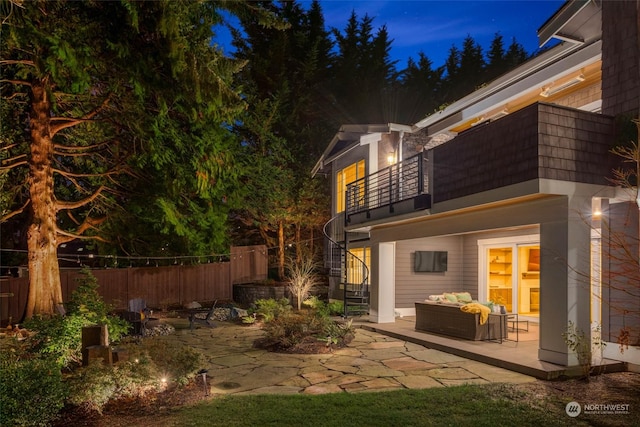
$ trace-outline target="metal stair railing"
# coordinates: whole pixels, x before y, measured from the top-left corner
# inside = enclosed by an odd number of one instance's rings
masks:
[[[346,245],[340,243],[336,240],[337,236],[330,232],[329,229],[333,230],[336,223],[342,224],[344,220],[344,212],[335,216],[328,221],[323,228],[323,233],[329,244],[329,254],[328,258],[330,272],[336,269],[334,263],[336,258],[340,259],[341,267],[341,275],[344,279],[342,284],[343,288],[343,294],[344,318],[347,318],[349,314],[349,302],[354,301],[353,306],[357,306],[361,311],[364,306],[369,307],[369,286],[368,282],[369,276],[369,270],[365,262],[347,249]],[[361,272],[361,280],[357,283],[349,283],[349,270],[347,266],[351,264],[357,265]],[[335,257],[334,250],[338,251],[340,257]],[[344,230],[345,236],[348,232]]]

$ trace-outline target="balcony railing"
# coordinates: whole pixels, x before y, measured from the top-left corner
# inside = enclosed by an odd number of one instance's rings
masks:
[[[368,211],[387,206],[393,207],[394,204],[411,199],[428,192],[429,185],[428,176],[427,159],[422,152],[412,157],[355,181],[347,186],[346,195],[346,216]]]

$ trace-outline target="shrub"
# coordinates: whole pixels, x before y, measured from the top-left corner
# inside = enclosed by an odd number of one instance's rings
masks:
[[[330,315],[335,316],[339,316],[344,314],[344,305],[342,301],[338,300],[333,300],[335,301],[330,301],[328,304],[328,308]]]
[[[591,330],[594,335],[592,341],[586,338],[584,332],[580,329],[571,321],[569,321],[567,329],[562,335],[565,342],[571,350],[575,353],[582,370],[583,376],[586,381],[590,381],[590,376],[593,372],[593,366],[592,362],[593,355],[592,350],[592,346],[601,351],[606,344],[606,343],[601,340],[600,330],[600,324]]]
[[[304,305],[308,306],[314,310],[315,310],[317,315],[322,316],[329,316],[330,314],[328,306],[325,302],[321,300],[316,296],[312,296],[304,301]]]
[[[104,364],[100,361],[92,361],[89,366],[78,369],[71,375],[67,377],[67,383],[69,384],[71,392],[68,401],[70,404],[85,407],[91,410],[95,410],[101,413],[103,407],[115,394],[117,386],[113,373],[114,367]]]
[[[109,314],[113,307],[105,303],[98,291],[99,286],[95,277],[88,268],[84,267],[81,271],[81,276],[76,279],[78,286],[72,294],[67,306],[69,312],[80,315],[93,324],[104,324],[108,326],[109,337],[111,341],[116,342],[129,332],[129,324],[123,319]]]
[[[71,391],[68,401],[71,404],[100,412],[106,403],[111,399],[129,396],[141,395],[147,390],[157,388],[160,384],[159,377],[155,366],[150,359],[133,359],[116,365],[107,365],[99,361],[92,361],[89,366],[78,369],[65,378]]]
[[[274,346],[280,348],[289,348],[294,346],[310,335],[310,329],[305,315],[300,313],[287,313],[265,324],[263,328],[265,335],[265,340],[268,345]]]
[[[122,362],[112,366],[96,361],[85,367],[78,369],[66,378],[72,391],[68,400],[71,404],[100,412],[109,400],[130,396],[139,396],[150,390],[159,390],[163,385],[163,379],[182,385],[186,384],[202,367],[203,355],[192,348],[155,340],[142,340],[139,345],[133,343],[119,346],[121,350],[126,350],[130,357],[126,362]]]
[[[92,324],[82,316],[71,313],[65,317],[55,316],[50,318],[37,316],[24,322],[23,326],[29,330],[36,332],[28,338],[27,343],[31,348],[32,351],[52,357],[58,363],[59,367],[66,367],[73,363],[79,364],[82,360],[81,353],[81,330],[83,326]]]
[[[334,345],[345,341],[350,338],[348,337],[353,335],[352,319],[347,320],[349,321],[343,322],[329,322],[324,329],[324,333],[328,338],[326,339],[333,341]]]
[[[335,316],[342,315],[343,313],[344,306],[342,301],[338,300],[331,301],[327,303],[321,300],[316,296],[312,296],[303,302],[308,306],[317,311],[319,315],[328,316]]]
[[[56,417],[66,398],[68,389],[62,381],[62,377],[57,361],[51,358],[20,358],[16,352],[9,352],[1,351],[0,356],[0,419],[3,425],[42,426],[50,424]]]
[[[267,323],[282,315],[282,314],[290,312],[292,308],[290,304],[288,299],[284,298],[279,300],[271,299],[259,299],[255,301],[256,306],[256,314],[262,316],[263,320]]]
[[[160,340],[143,340],[140,345],[132,345],[128,347],[130,359],[137,359],[141,363],[147,363],[151,364],[152,375],[156,381],[160,381],[161,377],[178,384],[183,385],[187,383],[203,366],[204,360],[203,354],[193,348],[181,345],[177,343],[167,342]]]
[[[127,322],[117,317],[108,315],[109,306],[104,303],[97,291],[98,286],[95,278],[88,269],[82,269],[82,276],[78,279],[79,285],[72,295],[68,307],[68,313],[64,316],[47,317],[37,316],[24,322],[23,326],[36,333],[30,337],[28,342],[32,351],[48,355],[54,358],[61,367],[68,367],[73,363],[79,364],[82,359],[81,351],[82,327],[97,324],[107,324],[110,340],[116,342],[128,331],[129,326]]]
[[[262,346],[284,349],[289,349],[310,339],[325,341],[329,344],[340,344],[350,339],[353,335],[352,321],[344,322],[335,322],[330,318],[328,305],[321,300],[314,296],[306,300],[304,304],[312,307],[309,311],[286,312],[265,323],[263,329],[265,336],[261,343]]]

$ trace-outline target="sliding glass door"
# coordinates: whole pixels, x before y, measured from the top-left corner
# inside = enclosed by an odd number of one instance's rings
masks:
[[[486,295],[486,299],[500,305],[504,305],[508,312],[535,319],[539,317],[540,303],[540,249],[539,244],[528,243],[504,242],[503,244],[484,245],[484,264],[485,280],[480,282],[484,288],[480,295]]]

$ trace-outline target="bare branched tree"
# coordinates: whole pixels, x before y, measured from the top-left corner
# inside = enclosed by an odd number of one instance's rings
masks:
[[[303,255],[298,260],[294,259],[290,259],[287,266],[289,283],[288,288],[291,294],[295,296],[297,304],[297,310],[301,309],[302,303],[321,282],[320,277],[317,273],[318,265],[312,255]]]

